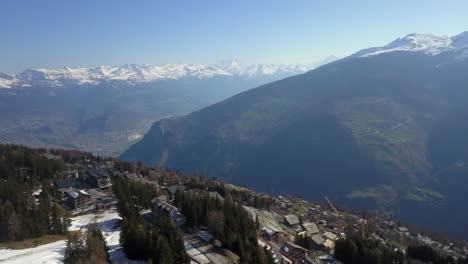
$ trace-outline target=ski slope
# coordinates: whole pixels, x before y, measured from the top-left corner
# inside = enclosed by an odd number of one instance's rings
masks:
[[[120,227],[119,225],[120,217],[115,209],[111,209],[102,213],[96,213],[79,216],[72,218],[71,226],[69,228],[70,231],[76,231],[80,230],[84,232],[87,230],[89,224],[96,224],[101,230],[109,248],[110,259],[114,263],[144,263],[144,262],[128,260],[122,250],[119,239],[120,239]],[[62,240],[56,242],[39,246],[35,248],[24,249],[20,250],[0,249],[0,263],[17,264],[48,264],[63,263],[64,255],[66,244],[66,240]]]

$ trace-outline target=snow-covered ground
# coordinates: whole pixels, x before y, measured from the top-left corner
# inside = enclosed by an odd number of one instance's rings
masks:
[[[50,264],[59,263],[63,263],[64,249],[65,251],[66,244],[64,240],[52,243],[39,246],[35,248],[26,249],[20,250],[14,250],[0,249],[0,263],[17,264],[22,264],[29,263],[27,264],[44,263]]]
[[[118,223],[121,219],[116,210],[112,209],[101,213],[96,213],[79,216],[72,218],[72,222],[69,228],[70,231],[74,231],[79,230],[86,231],[89,224],[95,223],[102,231],[109,249],[110,258],[113,263],[140,263],[142,262],[128,260],[122,250],[120,244],[120,227]],[[20,250],[0,249],[0,263],[22,264],[26,263],[31,264],[46,264],[63,263],[64,252],[67,243],[63,240],[33,248]]]

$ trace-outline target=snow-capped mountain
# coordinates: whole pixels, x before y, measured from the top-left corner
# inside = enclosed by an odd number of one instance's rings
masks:
[[[156,65],[144,64],[140,65],[132,64],[128,64],[120,66],[101,66],[94,68],[66,67],[62,69],[43,69],[27,70],[19,74],[15,75],[0,74],[0,88],[7,88],[37,86],[51,86],[58,87],[68,85],[99,84],[104,81],[123,81],[131,83],[140,83],[163,80],[189,78],[206,79],[218,76],[237,76],[249,78],[256,77],[277,75],[281,76],[298,74],[303,73],[311,69],[311,67],[295,64],[261,64],[243,65],[234,60],[230,60],[214,65],[180,64],[160,64]]]
[[[468,31],[453,37],[445,36],[439,36],[431,34],[416,34],[414,33],[398,39],[382,47],[375,47],[362,50],[352,55],[352,57],[364,57],[376,55],[384,53],[399,51],[420,52],[424,53],[427,55],[437,55],[447,51],[462,50],[468,47]]]

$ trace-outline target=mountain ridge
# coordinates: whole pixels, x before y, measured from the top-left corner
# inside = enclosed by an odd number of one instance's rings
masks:
[[[345,204],[369,209],[394,210],[400,217],[441,229],[440,218],[421,219],[428,205],[436,212],[444,212],[465,197],[466,189],[447,193],[445,183],[459,175],[460,167],[455,164],[467,162],[464,152],[448,153],[444,145],[468,142],[468,137],[460,137],[457,143],[447,141],[447,125],[440,125],[451,116],[460,116],[467,111],[465,99],[468,95],[466,70],[468,66],[468,57],[458,57],[468,50],[465,46],[445,50],[437,54],[425,52],[433,48],[429,44],[428,49],[394,50],[368,56],[350,56],[305,73],[270,83],[236,95],[216,104],[177,119],[164,119],[154,124],[142,140],[134,145],[120,157],[126,160],[141,160],[148,164],[164,165],[188,172],[197,172],[278,194],[292,193],[310,198],[318,198],[327,195]],[[448,123],[453,128],[463,120],[457,118]],[[461,225],[461,214],[452,220]],[[450,157],[442,162],[439,156]],[[464,236],[468,236],[468,230],[462,230]],[[444,232],[455,232],[448,227]]]
[[[258,76],[285,75],[291,75],[303,73],[312,68],[310,65],[298,64],[254,64],[244,65],[234,60],[231,60],[212,65],[190,64],[127,64],[120,66],[99,66],[94,68],[76,67],[65,67],[61,69],[29,69],[15,75],[0,74],[0,88],[28,87],[35,86],[47,86],[60,87],[68,85],[81,85],[86,84],[97,85],[103,82],[110,81],[118,81],[127,82],[131,84],[146,83],[154,81],[163,80],[190,78],[206,79],[218,76],[243,77],[252,78]]]

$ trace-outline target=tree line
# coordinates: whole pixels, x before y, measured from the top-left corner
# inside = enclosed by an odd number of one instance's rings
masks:
[[[122,218],[121,242],[126,256],[132,259],[148,261],[152,263],[189,263],[189,257],[185,250],[184,244],[179,231],[175,225],[167,219],[161,218],[155,218],[151,224],[141,216],[137,206],[137,202],[141,206],[151,201],[151,192],[145,192],[147,187],[143,184],[131,183],[127,180],[123,178],[115,178],[113,181],[113,190],[118,200],[117,207]],[[137,197],[140,192],[140,198]]]
[[[60,199],[60,195],[56,189],[52,186],[52,181],[56,175],[62,173],[65,167],[63,160],[49,160],[42,155],[46,151],[31,149],[26,147],[13,145],[0,145],[0,242],[15,241],[39,237],[48,234],[55,234],[62,235],[66,233],[68,225],[68,219],[64,210],[58,203]],[[42,186],[42,191],[37,197],[33,196],[33,192],[38,186]]]
[[[80,232],[70,233],[68,236],[66,250],[65,248],[64,264],[84,264],[88,263],[99,264],[105,264],[110,263],[110,260],[108,252],[108,248],[105,241],[101,231],[97,226],[93,225],[88,227],[88,231],[85,237],[87,242],[84,242],[84,237],[81,237]]]
[[[271,263],[272,257],[269,258],[264,250],[259,247],[257,239],[257,230],[254,222],[251,218],[247,211],[245,211],[241,204],[233,202],[229,195],[226,196],[224,201],[204,195],[195,194],[194,195],[177,191],[174,202],[181,212],[187,219],[187,225],[193,228],[197,228],[206,227],[213,236],[221,242],[222,247],[232,251],[238,255],[242,263]]]
[[[214,179],[209,179],[202,177],[194,177],[189,180],[185,185],[190,189],[201,189],[206,190],[212,192],[217,192],[224,197],[229,194],[233,201],[252,207],[260,209],[264,209],[269,210],[274,203],[274,199],[268,196],[262,197],[255,193],[243,189],[239,189],[227,188],[225,184]]]

